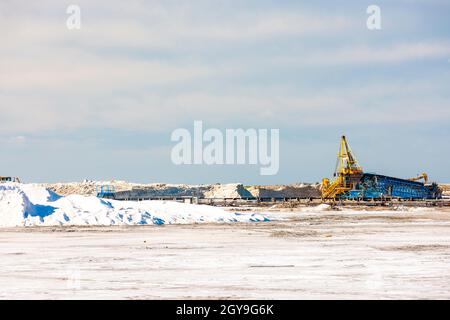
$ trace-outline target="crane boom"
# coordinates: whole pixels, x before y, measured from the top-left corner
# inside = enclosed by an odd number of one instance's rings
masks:
[[[335,198],[341,194],[351,190],[360,179],[363,173],[363,169],[359,164],[350,147],[344,134],[341,138],[340,146],[334,175],[336,178],[331,182],[328,178],[323,179],[321,188],[322,198]]]
[[[408,179],[410,181],[418,181],[423,179],[424,180],[424,184],[427,184],[428,180],[428,176],[427,173],[423,173],[421,174],[416,177]]]

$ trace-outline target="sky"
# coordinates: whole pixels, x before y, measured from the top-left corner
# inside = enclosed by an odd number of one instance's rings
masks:
[[[138,182],[280,184],[319,181],[334,171],[340,136],[345,134],[364,171],[408,178],[426,171],[432,181],[450,182],[450,0],[344,1],[230,0],[158,1],[0,0],[0,176],[18,176],[25,182],[46,182],[118,179]],[[231,129],[235,128],[280,129],[280,168],[276,175],[262,176],[259,165],[174,165],[171,160],[171,133],[179,127],[192,131],[194,120],[201,120],[205,128]],[[369,30],[366,25],[368,5],[377,5],[381,10],[381,30]],[[81,10],[81,28],[71,30],[66,27],[68,5],[77,5]]]

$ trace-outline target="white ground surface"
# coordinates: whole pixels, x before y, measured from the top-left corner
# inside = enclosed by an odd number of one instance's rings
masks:
[[[395,212],[379,211],[348,211],[344,212],[324,211],[311,212],[306,209],[288,214],[290,220],[254,223],[95,227],[44,227],[0,229],[0,298],[98,299],[103,298],[149,299],[158,298],[258,298],[316,299],[321,298],[354,299],[370,298],[381,299],[421,299],[450,298],[450,211],[408,210]],[[280,214],[271,211],[268,216]]]

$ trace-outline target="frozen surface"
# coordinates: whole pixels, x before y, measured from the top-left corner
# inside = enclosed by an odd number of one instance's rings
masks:
[[[72,195],[62,197],[51,191],[41,186],[29,184],[0,184],[0,227],[29,226],[83,225],[131,225],[220,222],[249,222],[268,221],[268,218],[256,213],[239,214],[211,206],[187,204],[170,201],[121,201],[101,199],[94,196]]]
[[[98,299],[103,298],[149,299],[156,298],[286,298],[391,299],[414,299],[450,299],[450,212],[445,210],[417,209],[394,211],[329,211],[325,208],[315,208],[314,212],[308,209],[281,214],[289,220],[256,223],[93,227],[42,227],[1,229],[0,238],[0,298]],[[276,216],[280,212],[269,212],[268,216]]]

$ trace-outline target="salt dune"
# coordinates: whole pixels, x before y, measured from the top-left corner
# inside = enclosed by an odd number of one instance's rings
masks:
[[[138,202],[101,199],[94,196],[73,195],[61,196],[39,185],[11,183],[13,184],[0,184],[0,227],[29,226],[91,225],[89,226],[129,225],[199,223],[252,222],[269,221],[269,219],[257,213],[239,213],[227,211],[217,207],[202,205],[188,204],[169,201],[142,201]]]

